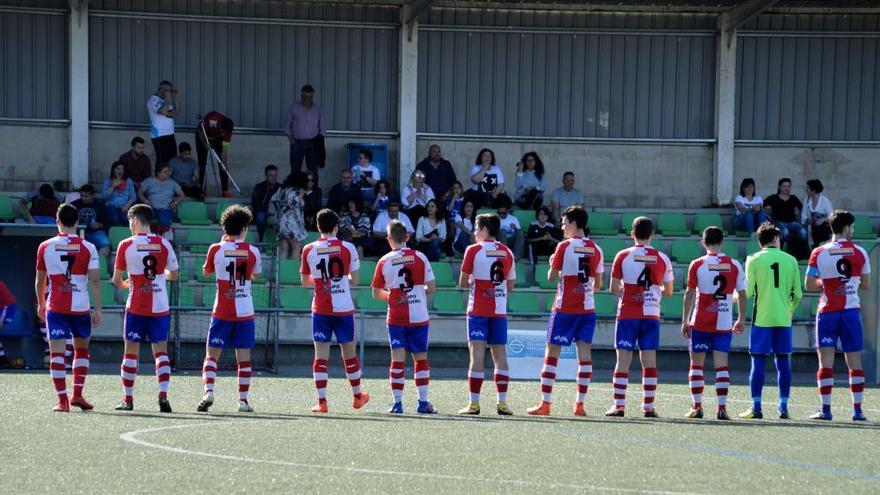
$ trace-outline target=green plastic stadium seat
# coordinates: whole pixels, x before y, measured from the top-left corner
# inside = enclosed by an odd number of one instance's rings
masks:
[[[674,294],[671,296],[662,298],[661,303],[661,314],[663,318],[672,319],[682,319],[682,314],[683,294]]]
[[[872,220],[870,217],[862,215],[857,215],[855,218],[853,238],[856,239],[875,239],[879,236],[877,234],[873,229],[872,224]]]
[[[277,244],[279,241],[278,236],[275,230],[271,229],[267,229],[264,233],[263,241],[261,242],[268,244]]]
[[[108,270],[108,266],[107,257],[99,255],[99,268],[100,276],[101,280],[109,280],[111,275]]]
[[[0,195],[0,221],[5,222],[14,222],[15,218],[15,214],[12,205],[12,201],[9,197],[4,195]]]
[[[197,266],[195,269],[196,273],[196,278],[199,282],[208,283],[213,283],[215,280],[215,275],[213,274],[205,275],[201,266]]]
[[[677,239],[672,241],[670,254],[673,261],[681,263],[689,263],[693,260],[703,255],[703,249],[700,243],[695,240],[687,240]]]
[[[178,206],[177,213],[182,224],[187,225],[210,225],[211,221],[208,219],[207,208],[204,202],[197,201],[184,201]]]
[[[311,306],[313,293],[311,289],[299,287],[282,287],[280,293],[280,306],[285,309],[307,311],[311,310]]]
[[[808,307],[805,307],[806,302],[803,300],[801,300],[800,304],[797,305],[793,314],[793,320],[809,320],[809,311]]]
[[[632,241],[624,238],[608,238],[596,240],[603,252],[604,260],[607,262],[612,262],[617,253],[632,246]]]
[[[519,222],[523,230],[527,231],[532,222],[536,220],[536,212],[532,210],[518,209],[512,212]]]
[[[438,291],[433,294],[433,307],[436,311],[449,312],[463,312],[465,308],[463,300],[463,294],[461,291],[453,290],[448,290],[444,291]]]
[[[680,213],[661,213],[658,218],[658,231],[665,236],[674,236],[678,237],[690,235],[690,231],[687,227],[686,217]]]
[[[557,281],[549,281],[547,277],[549,269],[549,263],[538,263],[535,268],[535,279],[537,284],[539,288],[544,289],[557,289]]]
[[[457,281],[453,275],[452,265],[447,262],[437,262],[432,265],[437,287],[457,287]]]
[[[635,218],[642,216],[649,216],[644,213],[636,212],[625,212],[621,214],[620,227],[620,232],[628,234],[632,229],[632,224]]]
[[[179,287],[179,302],[180,306],[189,307],[195,306],[195,286],[193,285],[181,284]]]
[[[119,292],[120,292],[120,296],[119,300],[124,304],[126,303],[129,295],[129,290],[127,289],[120,289]]]
[[[537,293],[521,292],[513,292],[508,295],[508,311],[511,313],[522,313],[541,314],[546,313],[546,307],[539,303],[539,299]]]
[[[614,227],[612,214],[608,212],[591,212],[589,215],[588,226],[591,235],[614,235],[618,232]]]
[[[372,312],[387,311],[387,303],[383,301],[374,299],[372,296],[372,290],[368,288],[361,288],[356,290],[355,294],[357,302],[356,306],[358,309]]]
[[[283,285],[300,285],[300,275],[299,273],[301,265],[301,260],[285,259],[281,259],[280,264],[279,282]]]
[[[307,232],[307,236],[303,243],[304,246],[311,243],[316,241],[320,238],[320,234],[317,232],[313,232],[309,231],[311,232]]]
[[[818,314],[818,310],[819,298],[817,297],[812,297],[809,304],[810,306],[810,316],[814,316]]]
[[[377,261],[371,260],[361,260],[360,265],[359,274],[359,278],[363,281],[363,285],[367,285],[371,281],[376,269],[377,265]]]
[[[109,282],[101,282],[100,287],[101,291],[101,295],[102,305],[107,306],[114,306],[117,304],[115,298],[115,288],[113,284]]]
[[[532,266],[526,263],[522,262],[518,262],[515,267],[516,275],[515,288],[527,288],[531,286],[528,280],[527,273],[532,270]]]
[[[125,239],[131,236],[131,232],[129,228],[121,226],[114,226],[109,228],[109,236],[112,250],[116,250],[120,242]]]
[[[694,222],[694,232],[699,235],[702,235],[703,230],[711,226],[715,226],[723,229],[723,221],[721,215],[716,213],[699,213],[695,215]]]
[[[464,253],[456,251],[455,250],[453,258],[457,260],[463,260],[463,257]]]
[[[220,231],[213,229],[201,229],[195,228],[193,229],[189,229],[186,243],[190,244],[189,251],[194,254],[206,254],[210,245],[218,241],[220,237]]]
[[[595,309],[598,316],[607,317],[614,317],[616,314],[618,302],[618,297],[610,293],[603,293],[602,292],[594,294]]]
[[[213,307],[214,302],[216,295],[216,285],[212,283],[202,286],[201,306],[206,307]]]
[[[182,283],[186,283],[191,279],[193,271],[193,266],[195,262],[194,258],[190,257],[180,257],[179,260],[179,281]]]
[[[268,286],[261,286],[253,287],[252,285],[252,295],[253,299],[254,307],[258,309],[263,309],[271,307],[270,290]]]
[[[747,257],[760,251],[761,248],[756,239],[749,239],[745,244],[745,256]]]
[[[226,200],[222,200],[217,203],[216,207],[215,216],[216,223],[220,224],[220,219],[224,210],[230,206],[234,205],[241,204],[235,201]]]

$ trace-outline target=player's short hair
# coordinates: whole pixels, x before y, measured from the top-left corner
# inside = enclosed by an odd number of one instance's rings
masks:
[[[501,224],[499,216],[494,213],[484,213],[476,216],[475,225],[478,230],[487,229],[489,236],[494,238],[498,236]]]
[[[388,226],[388,234],[395,243],[402,244],[406,242],[408,233],[407,229],[404,223],[398,220],[392,220]]]
[[[247,230],[248,227],[253,220],[252,214],[249,208],[241,205],[231,205],[224,210],[219,221],[223,227],[224,232],[228,235],[236,236]]]
[[[187,142],[182,142],[178,147],[178,151],[179,153],[188,152],[192,150],[191,145]]]
[[[70,228],[75,227],[78,222],[78,209],[69,203],[64,203],[59,206],[56,215],[56,220],[64,226]]]
[[[833,233],[839,235],[843,233],[845,227],[855,224],[855,218],[853,214],[846,210],[834,210],[829,217],[829,222]]]
[[[141,204],[136,204],[129,208],[127,215],[128,219],[137,218],[141,224],[148,225],[151,223],[154,217],[154,213],[153,209],[149,205]]]
[[[774,223],[767,221],[758,227],[757,232],[756,231],[759,244],[763,247],[771,244],[777,237],[781,238],[781,231]]]
[[[576,224],[579,229],[584,230],[587,228],[589,216],[585,208],[578,205],[573,205],[568,207],[562,212],[561,216]]]
[[[329,234],[333,232],[333,229],[337,227],[339,223],[339,217],[337,213],[331,209],[327,208],[324,208],[317,213],[316,219],[318,231],[323,234]]]
[[[631,233],[637,240],[648,240],[654,233],[653,221],[649,218],[641,215],[633,220]]]
[[[702,240],[706,245],[715,246],[722,244],[725,238],[724,233],[722,229],[716,226],[712,226],[705,228],[702,234]]]
[[[139,136],[135,136],[131,141],[130,144],[133,148],[136,144],[144,144],[145,142],[143,138]]]

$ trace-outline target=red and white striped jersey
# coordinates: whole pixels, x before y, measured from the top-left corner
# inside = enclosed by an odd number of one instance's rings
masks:
[[[704,256],[695,260],[690,264],[688,272],[687,287],[697,291],[696,305],[689,318],[689,323],[694,329],[705,332],[728,332],[733,330],[733,316],[734,292],[746,290],[745,273],[739,261],[723,254],[708,253]]]
[[[473,276],[473,282],[470,287],[467,312],[468,316],[493,317],[506,317],[507,295],[507,280],[516,280],[514,256],[508,247],[496,241],[487,241],[471,245],[466,249],[461,267],[461,272]]]
[[[139,316],[164,316],[170,312],[166,282],[165,271],[175,271],[179,269],[177,258],[171,244],[160,236],[149,234],[138,234],[120,242],[116,253],[115,268],[127,272],[131,284],[126,305],[126,311]]]
[[[322,238],[304,247],[302,254],[301,273],[312,276],[315,284],[312,308],[313,313],[326,315],[343,316],[353,314],[354,308],[348,275],[359,270],[360,264],[356,248],[353,244],[333,237]]]
[[[90,300],[88,290],[88,270],[99,270],[98,252],[93,244],[73,234],[69,235],[61,233],[56,236],[41,243],[37,251],[36,270],[46,272],[48,277],[48,295],[47,310],[56,313],[75,315],[88,314],[90,309]]]
[[[212,316],[218,319],[226,321],[244,321],[254,318],[254,308],[252,295],[252,280],[254,275],[261,273],[261,256],[258,248],[247,243],[225,235],[220,242],[211,245],[208,251],[206,261],[203,268],[206,273],[214,273],[216,278],[216,293]]]
[[[623,284],[623,290],[619,301],[617,319],[660,319],[660,303],[664,282],[672,282],[674,279],[671,262],[665,254],[649,246],[637,245],[619,252],[615,257],[612,268],[612,278],[621,280]]]
[[[808,274],[822,280],[822,291],[817,312],[822,313],[841,311],[847,309],[860,309],[860,299],[858,293],[862,275],[870,273],[870,264],[866,251],[862,248],[849,241],[831,241],[814,249],[808,263]]]
[[[595,276],[601,276],[604,271],[604,259],[602,250],[596,243],[588,238],[573,238],[564,241],[557,245],[555,252],[550,261],[551,266],[559,272],[559,280],[556,294],[553,304],[553,311],[568,314],[594,313],[595,309],[593,289]]]
[[[425,284],[435,279],[429,260],[421,252],[411,249],[404,248],[390,252],[379,260],[372,282],[371,287],[388,290],[389,294],[387,321],[388,325],[411,326],[426,325],[429,321]]]

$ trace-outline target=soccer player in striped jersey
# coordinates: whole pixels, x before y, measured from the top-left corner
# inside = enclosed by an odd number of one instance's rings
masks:
[[[802,291],[797,260],[781,250],[781,231],[772,223],[766,222],[757,229],[757,238],[762,250],[748,257],[746,263],[747,296],[755,298],[754,318],[749,341],[749,351],[751,356],[750,387],[753,406],[738,416],[744,419],[762,419],[762,393],[765,377],[766,358],[774,354],[777,374],[779,404],[778,411],[780,419],[789,419],[788,405],[792,376],[790,357],[792,350],[792,315],[802,299]]]
[[[147,341],[151,343],[154,356],[155,370],[158,382],[158,403],[161,412],[168,413],[172,412],[168,396],[171,367],[167,351],[167,344],[170,326],[170,310],[166,282],[177,280],[179,267],[173,247],[165,238],[149,233],[154,210],[148,205],[139,204],[131,207],[128,212],[129,226],[133,236],[121,241],[117,249],[112,282],[118,287],[129,291],[123,328],[124,354],[121,371],[124,398],[114,409],[122,411],[133,410],[133,390],[138,368],[140,342]],[[122,272],[127,272],[128,278],[123,281]]]
[[[251,352],[255,342],[255,328],[252,292],[252,279],[262,271],[261,255],[259,249],[245,241],[249,225],[253,220],[250,209],[239,205],[232,205],[222,212],[220,222],[225,234],[219,243],[212,244],[209,248],[203,270],[204,275],[216,274],[216,295],[206,345],[206,357],[203,364],[204,395],[197,407],[198,412],[206,412],[214,402],[214,386],[217,370],[217,364],[223,348],[234,348],[238,367],[239,412],[253,412],[253,408],[249,402],[249,393],[252,375]]]
[[[687,287],[683,304],[683,319],[681,329],[683,336],[689,339],[690,362],[689,381],[693,403],[691,410],[686,414],[687,418],[703,418],[702,398],[704,383],[703,369],[707,352],[712,352],[716,374],[717,420],[730,420],[726,408],[727,398],[730,381],[728,366],[728,358],[733,334],[743,332],[746,298],[745,273],[740,263],[722,252],[724,234],[721,228],[712,226],[705,229],[702,235],[702,245],[708,251],[706,255],[691,262],[688,272]],[[738,306],[738,319],[733,320],[734,295]]]
[[[654,233],[653,222],[648,217],[639,217],[633,220],[631,234],[634,246],[619,252],[612,263],[611,292],[619,297],[615,336],[617,361],[613,376],[614,404],[604,415],[623,417],[625,412],[626,394],[633,351],[638,347],[642,366],[642,376],[643,394],[642,411],[645,417],[658,417],[654,404],[658,378],[656,363],[656,351],[659,347],[660,319],[660,298],[671,296],[673,292],[673,276],[672,265],[667,255],[650,246]]]
[[[77,209],[69,204],[62,204],[56,212],[56,224],[60,234],[41,243],[37,252],[35,290],[38,306],[38,316],[46,322],[50,349],[50,373],[58,398],[58,403],[52,410],[58,412],[69,412],[71,406],[78,407],[84,411],[92,410],[93,406],[85,400],[82,394],[90,363],[89,344],[92,325],[100,325],[102,317],[98,252],[94,245],[76,235],[78,216]],[[73,397],[68,399],[66,384],[66,374],[64,353],[66,340],[72,336],[74,341],[73,378]],[[90,315],[90,305],[94,304],[94,312]]]
[[[859,290],[867,290],[870,286],[870,265],[866,250],[851,242],[855,217],[848,211],[836,210],[829,217],[833,236],[831,241],[813,250],[804,283],[807,289],[822,292],[818,309],[815,338],[819,362],[817,379],[822,407],[810,419],[831,420],[831,396],[834,383],[833,367],[837,342],[841,341],[845,359],[848,367],[853,409],[852,420],[857,421],[866,421],[861,405],[865,380],[862,366],[863,330],[860,314]]]
[[[324,209],[318,212],[316,219],[321,238],[305,247],[302,252],[301,279],[303,287],[315,287],[312,308],[312,333],[315,350],[313,373],[318,399],[317,405],[312,408],[312,413],[328,413],[326,391],[328,376],[328,363],[331,338],[335,335],[343,358],[346,372],[353,394],[352,408],[359,409],[367,404],[370,398],[369,394],[361,389],[361,365],[356,355],[357,341],[354,326],[354,307],[351,293],[352,287],[357,286],[360,263],[355,245],[337,238],[339,218],[334,210]]]
[[[418,392],[418,414],[437,414],[428,398],[429,390],[430,368],[427,356],[428,344],[429,320],[427,304],[427,295],[437,290],[432,269],[427,257],[421,252],[405,247],[410,237],[404,224],[394,219],[387,227],[387,240],[392,251],[379,260],[371,285],[373,298],[388,303],[387,321],[391,351],[391,362],[389,374],[393,400],[389,413],[400,414],[404,413],[402,402],[405,377],[405,366],[407,350],[413,355],[415,382]]]
[[[484,359],[486,346],[489,346],[495,368],[494,377],[498,397],[496,408],[498,415],[513,415],[506,401],[509,379],[509,370],[506,353],[507,333],[507,293],[513,289],[516,277],[514,257],[509,248],[496,240],[500,229],[500,218],[495,214],[480,214],[475,219],[475,238],[477,242],[466,249],[459,278],[459,287],[469,288],[468,313],[468,344],[470,356],[468,379],[470,398],[469,405],[458,412],[464,415],[480,415],[480,393],[484,376]]]
[[[547,331],[547,345],[541,377],[542,402],[526,411],[532,415],[549,415],[551,411],[552,391],[556,376],[556,369],[561,348],[575,342],[579,364],[577,375],[578,392],[573,411],[575,416],[585,416],[584,403],[592,375],[591,348],[596,322],[594,292],[601,289],[604,259],[602,249],[585,235],[589,217],[587,212],[582,206],[570,206],[562,212],[562,224],[566,240],[558,245],[550,261],[548,280],[559,280]]]
[[[16,301],[14,295],[10,292],[5,284],[0,280],[0,331],[4,326],[12,324],[16,311]],[[6,368],[10,363],[5,353],[2,343],[0,343],[0,368]]]

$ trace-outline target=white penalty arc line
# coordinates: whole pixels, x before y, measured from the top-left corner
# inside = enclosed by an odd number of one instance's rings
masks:
[[[687,492],[619,488],[590,485],[567,484],[493,478],[475,477],[422,472],[414,472],[302,463],[277,460],[257,459],[224,454],[218,454],[175,447],[149,442],[138,438],[139,435],[173,430],[206,426],[219,424],[215,421],[212,422],[178,425],[136,430],[120,434],[120,440],[144,447],[154,449],[186,455],[230,461],[298,468],[349,472],[374,475],[389,476],[402,476],[418,478],[429,478],[443,480],[473,482],[533,487],[545,489],[550,488],[565,488],[579,490],[588,490],[606,492],[647,494],[652,495],[694,495]],[[223,424],[230,424],[235,422],[223,420]]]

